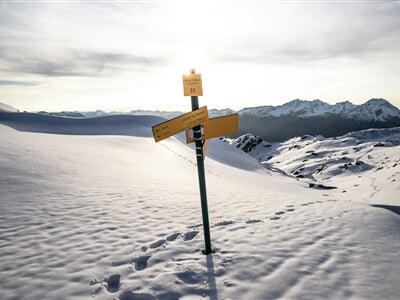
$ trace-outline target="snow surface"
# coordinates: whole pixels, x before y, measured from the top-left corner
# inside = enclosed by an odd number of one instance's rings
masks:
[[[205,256],[200,253],[204,246],[198,185],[194,151],[175,137],[157,143],[143,131],[155,120],[137,122],[139,136],[135,136],[134,126],[129,125],[130,136],[114,135],[116,126],[103,126],[95,132],[103,130],[105,135],[71,135],[22,132],[0,124],[0,299],[278,299],[398,299],[400,294],[398,262],[400,258],[400,216],[392,211],[400,207],[398,166],[376,170],[331,174],[339,188],[330,190],[309,188],[309,182],[269,170],[255,159],[237,148],[217,139],[211,141],[205,162],[212,244],[216,254]],[[374,159],[394,163],[398,158],[398,146],[372,147]],[[52,126],[58,128],[58,133],[71,133],[69,125],[62,131],[62,125],[42,124],[37,119],[34,131]],[[332,155],[340,142],[329,140],[319,155]],[[7,123],[16,127],[34,123],[30,118]],[[317,151],[320,140],[314,137],[311,145],[305,146]],[[297,160],[295,155],[284,159],[285,163]],[[90,125],[86,125],[84,132],[94,132]],[[286,144],[302,144],[300,139]]]
[[[345,194],[349,189],[358,191],[358,197],[363,197],[362,201],[366,203],[396,204],[399,200],[400,185],[398,180],[400,173],[400,127],[385,129],[372,129],[349,133],[341,137],[333,138],[324,138],[320,136],[306,136],[294,138],[282,143],[267,143],[258,137],[248,134],[235,139],[225,139],[232,147],[240,149],[256,159],[268,169],[299,179],[307,183],[310,187],[323,189],[338,188]],[[371,186],[377,193],[369,193]]]
[[[17,112],[19,111],[15,108],[7,104],[1,103],[0,104],[0,112]]]
[[[155,116],[110,115],[90,118],[81,118],[63,117],[34,113],[27,113],[27,112],[15,114],[0,112],[0,123],[4,124],[21,131],[49,133],[64,134],[89,135],[129,135],[147,137],[152,136],[151,126],[166,120],[162,118]]]

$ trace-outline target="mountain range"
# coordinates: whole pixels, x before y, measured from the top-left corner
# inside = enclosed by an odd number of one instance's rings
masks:
[[[340,136],[349,132],[373,128],[388,128],[400,126],[400,110],[384,99],[370,99],[365,104],[357,105],[347,101],[331,105],[319,100],[308,101],[296,99],[280,106],[266,106],[246,108],[239,111],[239,131],[237,136],[247,133],[252,133],[263,138],[265,141],[278,142],[286,140],[296,136],[301,136],[306,134],[317,135],[321,135],[327,137],[333,137]]]
[[[342,135],[352,131],[362,130],[370,128],[388,128],[400,126],[400,110],[385,99],[377,98],[373,98],[363,104],[359,105],[354,104],[348,101],[340,102],[332,105],[317,99],[312,101],[296,99],[282,105],[276,106],[271,105],[245,108],[237,111],[228,108],[219,110],[210,108],[209,113],[210,117],[218,117],[234,113],[239,113],[239,130],[235,137],[248,133],[256,135],[267,141],[276,142],[283,141],[296,136],[301,136],[306,134],[317,135],[322,135],[326,137],[333,137]],[[167,111],[133,110],[129,112],[105,112],[101,110],[85,112],[72,111],[52,112],[41,111],[38,113],[44,114],[79,118],[84,117],[95,117],[109,115],[127,114],[130,115],[151,115],[169,119],[173,118],[183,113],[179,111]],[[0,107],[0,111],[19,111],[4,104]]]
[[[369,100],[365,103],[360,105],[356,105],[348,101],[338,103],[331,105],[320,100],[316,100],[310,101],[297,99],[279,106],[264,106],[245,108],[239,111],[239,114],[244,116],[265,117],[282,117],[291,115],[296,116],[301,118],[337,116],[351,119],[359,121],[377,121],[382,122],[390,120],[394,118],[400,118],[400,110],[384,99],[378,99],[374,98]]]

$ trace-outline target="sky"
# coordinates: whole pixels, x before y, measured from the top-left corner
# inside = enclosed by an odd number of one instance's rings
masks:
[[[400,108],[400,1],[166,1],[0,1],[0,101],[21,110],[34,111],[88,110],[127,111],[138,109],[190,111],[190,98],[183,95],[182,74],[188,74],[191,68],[202,74],[203,96],[199,97],[200,105],[206,105],[210,108],[231,108],[237,110],[246,107],[282,104],[297,98],[307,100],[319,99],[331,104],[346,100],[358,105],[372,98],[384,98]]]

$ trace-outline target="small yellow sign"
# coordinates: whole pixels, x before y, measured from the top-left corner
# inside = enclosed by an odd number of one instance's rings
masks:
[[[225,116],[209,119],[208,119],[203,123],[201,124],[203,128],[204,133],[202,139],[205,140],[234,133],[238,132],[238,114],[233,114]],[[189,128],[186,131],[186,141],[188,144],[194,142],[193,136],[191,136]]]
[[[202,83],[201,75],[199,72],[198,74],[192,73],[193,74],[185,75],[183,73],[183,80],[184,96],[203,96]]]
[[[205,122],[208,118],[208,111],[206,106],[205,106],[198,109],[188,113],[182,115],[154,126],[152,128],[154,138],[156,142],[158,142],[164,139],[174,135],[186,129],[192,128]]]

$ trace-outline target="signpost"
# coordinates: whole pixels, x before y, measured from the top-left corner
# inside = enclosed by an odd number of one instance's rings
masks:
[[[189,75],[183,75],[183,80],[184,96],[201,96],[203,95],[202,86],[201,74],[196,74],[194,69],[191,69]]]
[[[229,115],[205,120],[205,122],[202,122],[201,125],[203,134],[202,137],[205,140],[209,140],[209,139],[234,133],[238,132],[238,114],[233,114]],[[188,144],[194,142],[193,134],[191,134],[192,130],[186,129],[186,141]]]
[[[207,107],[205,106],[197,110],[182,115],[152,127],[153,135],[156,142],[164,139],[174,135],[186,129],[191,128],[200,124],[204,122],[208,119],[208,114]]]
[[[211,119],[208,118],[207,106],[199,108],[198,96],[203,96],[201,74],[196,74],[194,69],[191,69],[189,75],[183,75],[183,80],[184,96],[191,96],[191,101],[192,111],[152,127],[153,135],[156,142],[160,141],[185,130],[186,132],[187,143],[195,142],[197,164],[203,223],[205,246],[204,254],[208,254],[212,253],[209,222],[204,165],[204,158],[209,139],[220,136],[237,132],[238,128],[238,116],[237,114]],[[193,136],[189,136],[189,129],[193,130]]]

